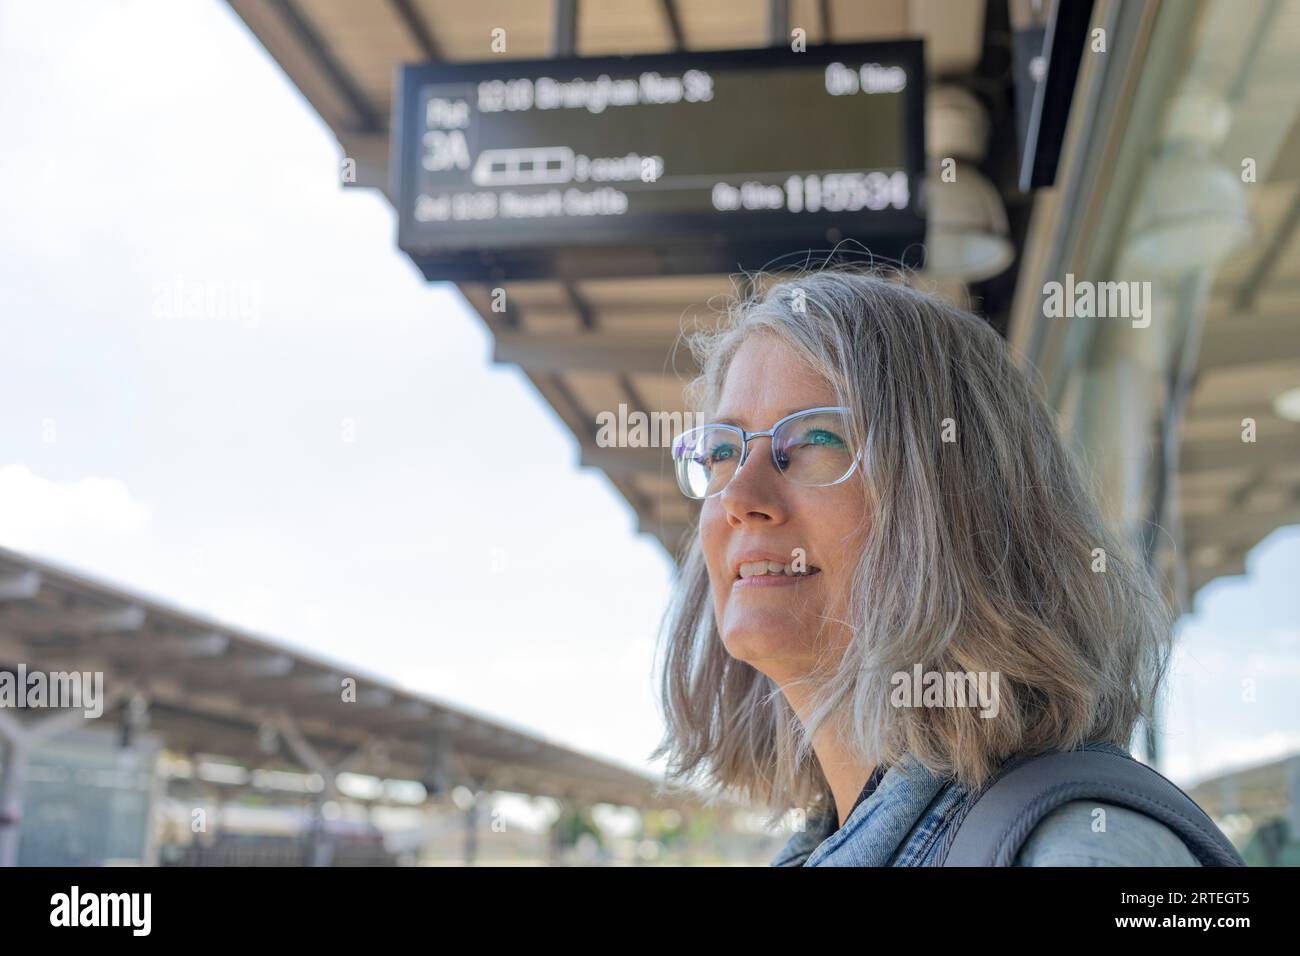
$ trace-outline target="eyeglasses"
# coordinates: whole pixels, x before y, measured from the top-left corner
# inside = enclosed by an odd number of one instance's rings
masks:
[[[850,445],[849,410],[841,405],[803,410],[780,419],[769,430],[748,432],[738,426],[726,424],[709,424],[685,431],[674,441],[672,451],[678,483],[684,495],[694,499],[704,499],[720,494],[748,458],[749,442],[759,437],[770,437],[773,465],[787,480],[802,486],[830,486],[845,481],[856,469],[860,455]]]

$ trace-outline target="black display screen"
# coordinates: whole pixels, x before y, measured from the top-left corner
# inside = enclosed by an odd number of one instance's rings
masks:
[[[762,266],[757,258],[854,239],[883,257],[900,258],[923,237],[924,221],[916,200],[924,168],[922,44],[917,40],[891,43],[812,47],[800,54],[784,48],[609,58],[420,65],[402,68],[394,131],[394,197],[399,213],[399,246],[418,262],[429,278],[511,278],[713,271]]]

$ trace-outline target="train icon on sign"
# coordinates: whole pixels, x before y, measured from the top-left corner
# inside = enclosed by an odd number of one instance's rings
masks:
[[[479,155],[471,172],[472,183],[479,186],[510,186],[556,184],[572,181],[574,169],[574,153],[569,147],[531,147],[485,150]]]

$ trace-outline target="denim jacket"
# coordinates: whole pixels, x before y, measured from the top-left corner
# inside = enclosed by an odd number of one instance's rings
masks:
[[[809,818],[806,830],[794,834],[769,865],[776,866],[934,866],[946,838],[956,835],[954,826],[977,795],[951,778],[939,778],[924,768],[909,754],[887,771],[874,791],[861,801],[837,830],[833,810]],[[1174,833],[1157,820],[1117,806],[1091,801],[1071,801],[1058,808],[1037,824],[1015,860],[1017,866],[1073,865],[1078,866],[1198,866],[1197,860]],[[1096,834],[1091,827],[1092,811],[1099,806],[1107,810],[1107,833]],[[1127,753],[1107,743],[1094,743],[1079,749]]]

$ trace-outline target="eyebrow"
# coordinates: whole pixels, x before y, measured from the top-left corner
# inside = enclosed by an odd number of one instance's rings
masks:
[[[809,404],[796,407],[789,407],[769,423],[768,427],[785,418],[798,412],[814,408],[824,407],[822,403]],[[724,416],[712,419],[712,424],[726,424],[741,428],[746,431],[751,431],[741,424],[739,420],[732,416]],[[830,406],[836,404],[832,401],[824,404]]]

